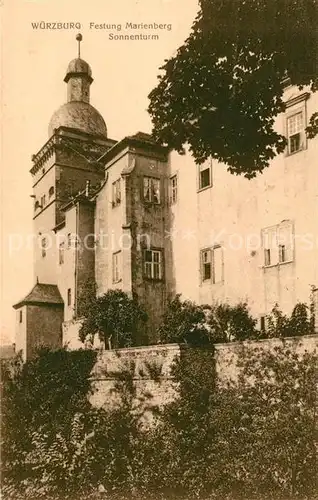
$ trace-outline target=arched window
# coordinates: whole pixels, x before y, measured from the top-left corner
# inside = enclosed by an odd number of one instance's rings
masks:
[[[51,198],[54,194],[54,188],[52,185],[49,190],[49,197]]]
[[[38,200],[36,202],[35,200],[34,209],[37,210],[39,208],[40,204]]]

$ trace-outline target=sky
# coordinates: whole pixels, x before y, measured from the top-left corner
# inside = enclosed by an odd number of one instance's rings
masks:
[[[48,139],[48,124],[53,112],[66,101],[66,85],[63,80],[69,61],[77,56],[77,43],[75,39],[78,32],[82,32],[81,57],[91,65],[94,81],[91,88],[91,102],[99,111],[106,121],[109,137],[118,140],[137,131],[151,132],[151,121],[147,112],[149,92],[156,86],[159,69],[165,59],[171,57],[187,37],[198,9],[197,0],[100,0],[81,1],[73,0],[0,0],[1,32],[1,112],[2,118],[1,139],[1,198],[1,343],[14,342],[15,312],[11,306],[28,293],[34,284],[32,248],[26,244],[27,239],[33,232],[33,211],[31,167],[31,155],[39,151]],[[158,33],[160,40],[111,40],[109,35],[134,34]],[[153,23],[171,25],[171,29],[123,31],[127,23],[144,24]],[[106,24],[122,24],[122,31],[95,27]],[[51,23],[51,28],[34,28],[35,23]],[[81,27],[72,28],[70,23],[80,23]],[[57,28],[58,23],[66,23],[62,30]]]

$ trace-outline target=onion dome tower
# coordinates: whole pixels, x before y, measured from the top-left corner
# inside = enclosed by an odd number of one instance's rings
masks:
[[[58,110],[54,112],[49,124],[49,137],[53,136],[54,130],[62,126],[74,129],[107,139],[107,128],[104,120],[100,113],[90,104],[90,86],[93,81],[92,75],[92,71],[88,63],[80,58],[80,44],[82,40],[82,35],[78,34],[76,38],[78,42],[78,57],[74,59],[69,63],[64,81],[67,83],[67,102],[61,106]]]

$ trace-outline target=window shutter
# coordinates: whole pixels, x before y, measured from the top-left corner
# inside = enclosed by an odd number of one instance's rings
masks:
[[[220,247],[215,247],[213,250],[213,282],[216,283],[223,281],[223,255],[222,248]]]

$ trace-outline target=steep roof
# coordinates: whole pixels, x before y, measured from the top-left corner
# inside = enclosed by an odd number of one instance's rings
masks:
[[[31,304],[35,305],[48,304],[60,305],[61,307],[64,303],[57,286],[56,285],[48,284],[37,283],[26,297],[13,306],[16,309],[22,306],[22,305]]]
[[[145,133],[141,132],[137,132],[137,133],[131,136],[127,136],[122,139],[112,146],[103,156],[104,161],[108,162],[110,160],[115,156],[123,149],[130,146],[152,151],[164,156],[168,155],[169,151],[167,147],[161,145],[154,140],[150,134]]]

